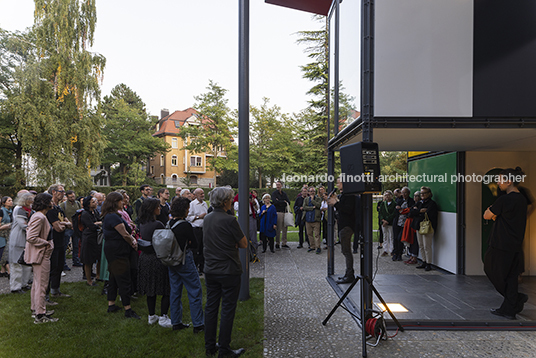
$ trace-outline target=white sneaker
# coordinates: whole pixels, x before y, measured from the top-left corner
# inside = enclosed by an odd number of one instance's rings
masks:
[[[156,315],[149,315],[148,318],[148,324],[151,325],[157,322],[158,322],[160,317],[159,316],[155,314]]]
[[[172,328],[173,326],[171,322],[171,319],[165,314],[163,314],[159,319],[159,325],[165,328]]]
[[[66,276],[66,273],[62,271],[61,276],[62,277]]]

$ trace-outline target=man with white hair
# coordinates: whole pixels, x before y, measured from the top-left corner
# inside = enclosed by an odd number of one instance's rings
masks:
[[[190,200],[192,200],[192,194],[189,189],[182,189],[180,193],[181,197],[186,198]]]
[[[197,187],[194,192],[195,199],[190,202],[190,207],[188,215],[186,219],[188,221],[191,223],[195,236],[197,240],[197,248],[195,253],[194,251],[194,259],[197,267],[200,274],[204,272],[203,235],[203,225],[204,219],[207,214],[208,210],[208,206],[204,200],[205,196],[203,189]]]

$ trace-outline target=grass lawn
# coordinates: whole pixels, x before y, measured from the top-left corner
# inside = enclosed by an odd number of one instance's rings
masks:
[[[97,287],[87,287],[84,282],[62,283],[62,291],[71,294],[73,298],[57,298],[58,305],[47,307],[55,310],[54,317],[60,318],[59,322],[36,325],[31,317],[30,308],[30,293],[0,295],[0,338],[0,357],[165,357],[205,357],[204,340],[203,333],[194,335],[191,328],[179,331],[162,328],[157,324],[149,326],[147,322],[147,306],[145,296],[133,301],[131,306],[141,316],[141,320],[125,319],[123,311],[111,314],[106,312],[107,302],[105,296],[100,295],[102,283]],[[262,357],[264,325],[264,280],[259,278],[251,278],[250,283],[250,300],[238,303],[233,331],[232,348],[247,348],[244,357]],[[182,295],[183,308],[183,322],[190,323],[190,315],[186,289]],[[202,283],[205,301],[205,285]],[[156,313],[159,314],[159,298]]]

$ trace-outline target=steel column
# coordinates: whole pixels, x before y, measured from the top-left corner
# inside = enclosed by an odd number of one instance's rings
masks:
[[[239,120],[239,131],[238,135],[239,147],[239,175],[238,180],[239,202],[239,223],[247,238],[249,231],[249,0],[239,0],[239,104],[238,108]],[[242,301],[249,299],[249,239],[247,249],[240,249],[240,255],[243,271],[241,278],[241,287],[239,295],[239,299]]]

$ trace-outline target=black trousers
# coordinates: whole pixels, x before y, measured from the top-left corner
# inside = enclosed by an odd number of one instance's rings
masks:
[[[216,341],[218,313],[221,300],[221,311],[219,337],[218,341],[220,350],[226,350],[230,349],[231,336],[238,298],[241,284],[240,275],[222,275],[206,274],[205,277],[207,296],[205,311],[205,348],[213,350],[216,346]]]
[[[393,225],[393,236],[394,254],[398,256],[401,256],[403,252],[404,246],[403,242],[401,240],[403,232],[403,226]]]
[[[341,247],[342,253],[345,258],[346,268],[345,275],[346,277],[354,275],[353,263],[354,263],[351,244],[352,235],[354,234],[352,228],[347,226],[343,228],[339,231],[339,235],[341,243]]]
[[[500,311],[506,314],[513,315],[520,312],[522,295],[518,293],[518,277],[523,271],[524,263],[523,252],[509,252],[489,247],[484,258],[484,270],[487,276],[495,288],[504,298]]]
[[[269,245],[270,251],[274,251],[274,237],[268,237],[263,233],[261,231],[260,236],[262,242],[263,250],[264,251],[266,251],[267,246]]]
[[[309,244],[309,239],[305,229],[305,222],[304,220],[300,220],[299,223],[299,245],[303,246],[304,240]]]
[[[54,293],[59,293],[61,277],[65,261],[65,251],[63,246],[64,242],[63,236],[58,240],[54,240],[54,248],[51,256],[50,271],[50,278],[49,282],[50,290]]]
[[[109,257],[107,255],[109,275],[109,284],[107,297],[108,301],[116,301],[118,290],[123,306],[130,306],[130,299],[132,291],[131,272],[131,265],[129,257]]]
[[[204,258],[203,247],[204,249],[203,240],[203,229],[200,227],[194,227],[193,229],[197,242],[197,249],[194,250],[194,261],[199,272],[204,272]]]

